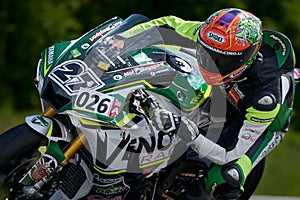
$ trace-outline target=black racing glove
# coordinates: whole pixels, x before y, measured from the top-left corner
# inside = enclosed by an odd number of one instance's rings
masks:
[[[165,109],[157,108],[153,109],[151,109],[149,114],[153,124],[157,129],[165,133],[167,133],[170,135],[174,135],[177,131],[180,125],[181,118],[178,116]]]
[[[152,120],[152,124],[159,130],[172,136],[173,135],[175,134],[185,141],[190,142],[196,139],[200,133],[196,124],[184,117],[180,117],[165,109],[156,109],[150,110],[150,119]]]
[[[142,89],[138,89],[133,92],[130,99],[129,110],[130,112],[138,114],[148,114],[150,109],[160,108],[159,107],[159,106],[155,99],[150,95],[145,92],[146,91]]]
[[[184,117],[179,117],[181,116],[176,115],[169,111],[160,107],[158,102],[150,95],[146,93],[143,89],[140,89],[135,91],[132,95],[130,102],[131,102],[131,111],[135,113],[139,113],[144,115],[148,115],[154,127],[159,130],[172,136],[175,134],[187,142],[193,141],[199,134],[197,126],[191,121]]]

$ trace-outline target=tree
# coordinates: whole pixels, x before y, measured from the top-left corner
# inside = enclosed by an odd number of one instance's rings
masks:
[[[81,7],[79,2],[50,0],[46,1],[30,0],[24,4],[18,1],[3,0],[0,12],[2,17],[0,26],[3,27],[0,39],[1,46],[0,47],[1,56],[0,63],[1,75],[0,102],[9,97],[14,100],[16,109],[25,108],[29,106],[37,106],[35,97],[37,97],[34,87],[33,80],[35,78],[36,66],[40,56],[40,52],[48,46],[54,43],[64,39],[68,40],[79,36],[82,29],[81,23],[74,16],[76,11]]]

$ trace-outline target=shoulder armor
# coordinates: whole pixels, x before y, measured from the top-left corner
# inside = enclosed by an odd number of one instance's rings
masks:
[[[267,30],[263,31],[263,42],[269,46],[274,50],[276,55],[279,68],[280,68],[288,70],[292,70],[294,68],[295,64],[295,56],[291,41],[289,39],[287,36],[279,32],[271,30]]]
[[[278,103],[278,101],[274,95],[270,92],[263,92],[261,95],[256,98],[253,106],[256,110],[263,111],[271,111],[275,109]]]

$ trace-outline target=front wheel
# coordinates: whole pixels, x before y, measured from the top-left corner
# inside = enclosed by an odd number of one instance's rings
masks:
[[[47,138],[31,129],[27,124],[21,124],[7,131],[0,135],[0,145],[1,149],[0,154],[0,182],[1,188],[0,195],[0,199],[23,199],[21,195],[21,189],[19,185],[19,181],[25,174],[35,163],[41,154],[38,150],[41,146],[47,146]]]

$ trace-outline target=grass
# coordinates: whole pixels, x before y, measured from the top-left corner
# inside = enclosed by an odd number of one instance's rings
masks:
[[[300,173],[299,169],[300,163],[300,155],[299,151],[300,145],[300,132],[290,130],[286,135],[282,143],[274,150],[270,153],[267,159],[266,168],[265,172],[259,185],[255,193],[257,195],[276,195],[280,196],[284,195],[289,196],[300,196],[300,192],[299,188],[300,182]],[[38,114],[41,112],[39,110],[35,110],[19,112],[14,111],[9,104],[0,107],[0,133],[16,125],[24,122],[25,116],[34,114]],[[0,192],[0,199],[4,199],[1,196],[1,189]]]
[[[290,130],[286,135],[284,139],[280,145],[275,149],[271,152],[267,158],[266,168],[261,181],[257,189],[256,194],[265,195],[277,195],[296,196],[300,196],[300,192],[299,188],[300,182],[300,170],[299,172],[300,160],[299,148],[300,146],[300,133]]]

